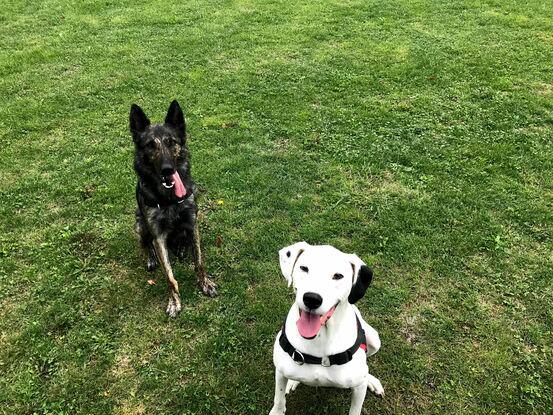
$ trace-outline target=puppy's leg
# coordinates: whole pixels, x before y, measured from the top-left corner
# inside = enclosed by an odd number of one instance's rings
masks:
[[[367,388],[367,379],[363,383],[356,387],[352,388],[352,397],[351,404],[349,412],[349,415],[360,415],[366,394]]]
[[[383,397],[384,395],[384,390],[380,380],[370,374],[367,374],[367,386],[370,391],[378,397]]]
[[[380,349],[381,343],[378,332],[373,328],[369,325],[365,323],[363,327],[366,336],[367,344],[367,356],[370,356],[376,353]]]
[[[370,356],[374,354],[380,349],[381,343],[379,336],[377,331],[364,320],[361,314],[356,306],[353,306],[356,313],[361,323],[362,327],[365,332],[367,343],[367,356]]]
[[[157,257],[159,260],[162,268],[168,280],[169,288],[169,299],[166,312],[170,317],[176,317],[181,309],[181,305],[179,293],[178,283],[174,277],[170,263],[169,256],[166,244],[166,236],[164,235],[154,239],[153,244]]]
[[[141,245],[147,257],[146,267],[148,271],[152,272],[159,266],[158,261],[154,249],[152,242],[153,238],[150,232],[147,227],[142,214],[138,208],[136,214],[135,231],[139,236]]]
[[[298,386],[300,383],[299,381],[289,380],[288,381],[286,387],[286,389],[285,394],[289,394],[291,392],[295,391]]]
[[[275,372],[275,388],[274,405],[269,414],[270,415],[284,415],[286,410],[285,406],[286,404],[286,400],[285,393],[288,379],[283,376],[277,369]]]
[[[201,249],[201,243],[199,231],[197,221],[194,225],[193,236],[193,246],[194,260],[195,268],[197,276],[197,282],[199,287],[205,295],[212,297],[217,296],[216,284],[211,281],[208,277],[204,267]]]

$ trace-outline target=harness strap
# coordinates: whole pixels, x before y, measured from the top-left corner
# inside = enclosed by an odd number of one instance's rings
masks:
[[[141,181],[138,182],[137,194],[138,192],[143,200],[145,205],[152,207],[157,207],[158,209],[172,205],[184,203],[183,202],[190,196],[191,192],[186,194],[184,198],[180,199],[175,202],[164,203],[162,200],[160,204],[160,202],[148,196],[142,189],[143,186]]]
[[[355,343],[349,348],[343,352],[335,354],[322,358],[298,351],[289,341],[285,333],[286,319],[283,325],[279,342],[282,349],[297,363],[301,365],[305,363],[310,364],[319,364],[324,366],[341,365],[345,364],[351,361],[355,352],[361,347],[366,353],[367,347],[367,343],[365,334],[358,317],[356,313],[357,333],[357,337]]]

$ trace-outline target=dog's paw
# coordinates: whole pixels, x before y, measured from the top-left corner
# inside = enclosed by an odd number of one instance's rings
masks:
[[[177,296],[170,296],[168,304],[166,310],[166,314],[170,317],[174,318],[178,315],[181,310],[181,305],[180,298]]]
[[[375,377],[371,375],[368,375],[368,382],[367,386],[370,391],[376,396],[382,398],[384,395],[384,389],[380,381]]]
[[[280,409],[275,406],[271,409],[269,415],[285,415],[285,411]]]
[[[204,278],[204,280],[200,282],[199,281],[199,286],[204,295],[211,297],[213,297],[217,296],[217,285],[214,283],[208,278]]]
[[[286,388],[285,394],[289,394],[291,392],[295,391],[296,389],[300,383],[299,381],[289,380],[288,380]]]
[[[148,272],[152,272],[156,269],[157,269],[159,265],[157,259],[151,257],[147,259],[146,264],[146,268]]]
[[[182,245],[176,249],[175,253],[178,260],[182,262],[186,260],[187,254],[187,250],[186,246]]]

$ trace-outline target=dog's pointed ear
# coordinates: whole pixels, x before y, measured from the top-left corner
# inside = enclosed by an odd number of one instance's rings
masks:
[[[304,242],[299,242],[289,246],[281,249],[279,252],[280,267],[283,275],[287,281],[289,286],[291,286],[293,282],[293,272],[294,266],[299,257],[309,246],[309,244],[303,241]]]
[[[372,280],[373,272],[357,255],[353,254],[349,256],[352,267],[353,273],[353,284],[350,293],[348,297],[348,301],[350,304],[354,304],[363,297]]]
[[[145,131],[146,128],[150,125],[150,121],[141,108],[137,104],[132,104],[131,107],[129,119],[130,119],[130,131],[134,139],[140,134]]]
[[[177,100],[173,100],[170,105],[165,119],[165,123],[174,129],[178,134],[179,138],[184,141],[185,135],[185,121],[184,117],[183,112]]]

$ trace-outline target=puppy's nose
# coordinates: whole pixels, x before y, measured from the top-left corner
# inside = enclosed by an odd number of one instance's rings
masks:
[[[322,303],[323,301],[322,297],[318,294],[313,292],[308,292],[304,294],[303,299],[305,306],[311,310],[318,308]]]
[[[164,164],[161,168],[161,172],[164,177],[168,177],[172,175],[174,172],[174,167],[168,164]]]

